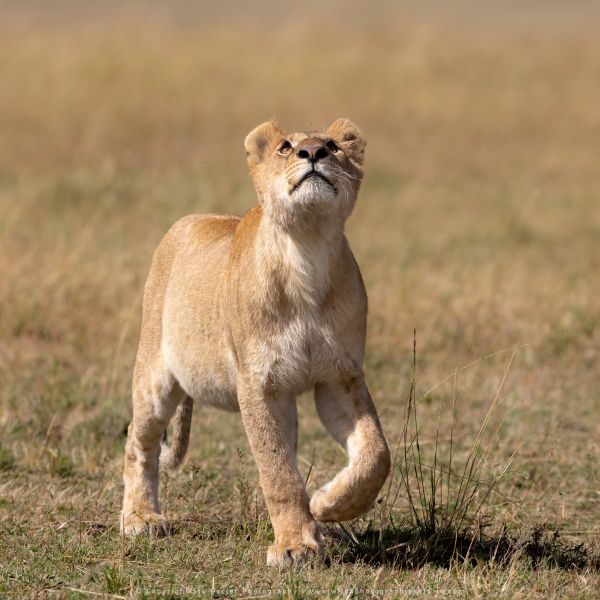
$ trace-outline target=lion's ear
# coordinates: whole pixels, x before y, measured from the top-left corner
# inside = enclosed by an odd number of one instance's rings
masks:
[[[339,118],[332,123],[327,130],[327,134],[332,137],[337,144],[342,148],[355,163],[362,165],[364,158],[364,152],[366,145],[366,141],[361,131],[353,122],[346,118]]]
[[[275,120],[270,120],[258,126],[247,135],[244,142],[247,158],[249,166],[253,166],[261,162],[266,156],[269,151],[283,135],[283,131]]]

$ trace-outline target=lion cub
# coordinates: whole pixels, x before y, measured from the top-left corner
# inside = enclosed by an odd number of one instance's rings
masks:
[[[159,461],[171,469],[182,462],[188,443],[193,402],[240,412],[259,471],[261,484],[276,538],[266,553],[269,565],[300,563],[323,550],[318,521],[342,521],[352,519],[370,509],[390,470],[390,453],[363,375],[367,298],[361,275],[344,234],[344,224],[353,209],[361,181],[365,142],[360,130],[348,119],[338,119],[324,132],[285,133],[274,120],[254,128],[245,141],[247,159],[259,203],[243,217],[195,214],[181,219],[167,232],[154,254],[144,293],[142,329],[133,380],[133,415],[125,451],[124,494],[121,525],[125,534],[167,535],[170,526],[160,512],[158,495]],[[318,414],[328,431],[348,452],[349,464],[309,499],[296,462],[297,426],[296,395],[313,387]],[[174,414],[174,433],[171,447],[161,441]]]

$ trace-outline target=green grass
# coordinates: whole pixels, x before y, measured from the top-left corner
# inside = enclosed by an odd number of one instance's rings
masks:
[[[338,15],[343,31],[318,25],[314,10],[295,23],[273,12],[267,33],[260,12],[227,24],[215,8],[206,19],[150,16],[141,21],[135,8],[95,21],[78,12],[29,15],[26,6],[3,12],[0,41],[0,388],[0,591],[8,596],[77,597],[93,594],[142,597],[230,597],[240,595],[281,597],[362,596],[370,589],[415,596],[597,597],[600,501],[599,418],[600,231],[598,149],[599,45],[592,26],[598,11],[526,13],[506,14],[491,27],[464,8],[446,23],[415,9],[386,8],[393,17],[370,19],[353,3],[359,17]],[[123,448],[130,411],[130,381],[139,330],[142,291],[152,251],[165,230],[184,213],[216,211],[243,214],[256,200],[245,170],[242,141],[251,127],[274,115],[287,127],[322,126],[344,114],[356,121],[368,137],[365,181],[347,232],[367,284],[370,308],[365,372],[393,453],[399,448],[392,481],[371,513],[336,532],[342,541],[329,543],[324,566],[288,572],[266,569],[264,553],[273,536],[239,415],[195,409],[189,455],[181,470],[162,479],[162,502],[175,534],[163,540],[121,539],[118,526]],[[326,482],[346,459],[324,431],[309,396],[300,398],[299,466],[311,490]],[[417,328],[418,354],[413,358],[413,328]]]

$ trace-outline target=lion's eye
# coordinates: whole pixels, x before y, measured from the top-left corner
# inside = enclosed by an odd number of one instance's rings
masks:
[[[339,148],[333,140],[329,140],[326,145],[329,150],[334,153],[339,151]]]
[[[290,142],[286,140],[279,146],[278,153],[282,155],[287,155],[292,150],[292,146]]]

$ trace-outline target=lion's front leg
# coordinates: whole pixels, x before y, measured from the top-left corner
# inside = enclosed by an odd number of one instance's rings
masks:
[[[266,563],[273,566],[301,564],[314,557],[321,557],[322,543],[318,526],[310,512],[308,495],[296,462],[297,412],[295,398],[282,395],[267,395],[259,391],[250,381],[242,380],[238,386],[238,399],[243,420],[253,454],[259,470],[261,485],[275,533],[275,540],[268,550]]]
[[[344,521],[353,519],[361,515],[371,507],[386,479],[390,469],[390,453],[374,405],[362,376],[350,378],[346,381],[316,385],[315,398],[318,414],[331,435],[346,449],[350,463],[332,480],[314,494],[310,503],[312,513],[318,521]]]

